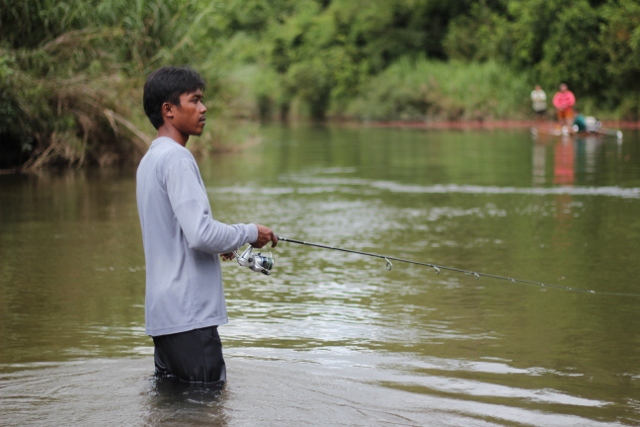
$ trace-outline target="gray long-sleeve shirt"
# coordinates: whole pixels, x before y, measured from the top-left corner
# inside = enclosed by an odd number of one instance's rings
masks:
[[[145,306],[146,334],[153,336],[171,334],[216,325],[220,325],[228,322],[219,255],[233,251],[247,243],[255,242],[258,236],[257,227],[253,224],[240,224],[228,225],[215,220],[212,216],[208,197],[195,159],[187,149],[168,137],[162,137],[155,139],[138,167],[136,192],[146,264],[146,289]]]

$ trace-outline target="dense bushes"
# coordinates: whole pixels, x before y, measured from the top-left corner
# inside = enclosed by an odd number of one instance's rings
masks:
[[[275,19],[264,18],[258,27],[265,30],[254,32],[245,42],[261,46],[242,60],[256,65],[256,80],[266,73],[273,84],[252,95],[260,104],[259,114],[276,114],[286,112],[319,119],[326,117],[375,118],[482,118],[522,116],[528,110],[528,95],[533,84],[541,84],[551,96],[561,82],[566,82],[575,93],[583,111],[605,118],[636,120],[640,117],[640,6],[635,0],[579,1],[564,3],[547,0],[489,0],[478,2],[461,0],[446,2],[431,0],[323,1],[301,0],[297,2],[276,2],[270,9]],[[502,85],[484,84],[490,90],[480,92],[470,89],[465,96],[442,92],[443,83],[462,88],[474,79],[472,75],[492,67],[499,67]],[[466,96],[475,97],[477,92],[487,97],[474,105]],[[428,69],[409,71],[422,62],[432,64]],[[435,74],[444,67],[444,78]]]
[[[78,165],[89,163],[112,164],[139,158],[152,131],[139,107],[141,85],[150,71],[163,64],[189,64],[200,71],[208,82],[206,97],[209,110],[222,124],[226,118],[324,118],[435,120],[521,118],[529,112],[528,96],[533,84],[540,84],[551,94],[562,80],[571,86],[583,111],[605,118],[638,119],[640,115],[640,6],[636,0],[578,0],[567,3],[544,0],[228,0],[213,2],[202,0],[77,0],[73,2],[0,0],[0,167],[20,165],[35,167],[53,164]],[[228,129],[208,126],[205,141],[218,141],[233,133]],[[200,150],[211,150],[210,144],[200,145]]]
[[[637,120],[640,77],[640,5],[634,0],[584,1],[563,3],[547,0],[465,2],[461,1],[443,3],[431,0],[404,1],[398,0],[381,2],[331,2],[330,6],[308,20],[306,30],[298,35],[297,42],[279,46],[279,53],[294,59],[289,67],[310,62],[327,49],[342,49],[350,60],[346,67],[363,71],[349,88],[349,101],[355,96],[359,104],[368,103],[377,87],[391,87],[382,76],[391,77],[386,70],[409,57],[456,60],[468,63],[468,73],[476,73],[478,63],[491,62],[504,69],[503,86],[523,90],[515,94],[520,100],[517,104],[497,108],[520,114],[527,103],[529,89],[522,86],[521,77],[526,76],[530,85],[540,84],[550,92],[554,92],[560,82],[567,82],[577,95],[582,108],[605,117]],[[392,89],[398,92],[390,97],[400,100],[404,93],[416,97],[416,92],[430,87],[428,81],[439,78],[426,69],[422,79],[395,79]],[[501,90],[485,91],[485,104],[510,102],[514,101]],[[463,88],[467,74],[458,72],[459,64],[447,62],[454,84]],[[460,105],[450,100],[453,110],[444,116],[465,118],[476,113],[457,114]],[[333,84],[332,104],[345,104],[339,95],[341,91]],[[287,33],[293,25],[290,20],[278,25],[282,33]],[[316,27],[322,27],[323,38],[304,36],[316,33]],[[483,117],[500,116],[500,112],[486,110]],[[344,67],[331,67],[333,74],[344,73]],[[410,102],[396,111],[413,110]],[[345,112],[329,107],[334,114]],[[378,107],[393,112],[394,107]],[[331,81],[331,77],[323,76],[323,81]],[[358,112],[352,105],[348,111]],[[440,96],[436,93],[428,95],[433,98]]]
[[[139,88],[145,74],[153,67],[164,62],[165,58],[181,58],[175,43],[189,30],[179,26],[175,19],[177,15],[198,10],[196,3],[177,0],[167,1],[80,1],[64,3],[52,1],[20,2],[0,0],[0,31],[3,35],[0,45],[0,108],[5,114],[0,124],[0,167],[21,166],[35,168],[51,165],[80,166],[86,163],[112,164],[137,159],[146,148],[146,137],[133,122],[139,122]]]
[[[517,119],[526,117],[530,108],[528,99],[521,95],[530,91],[526,76],[513,73],[505,66],[492,61],[468,63],[454,61],[447,63],[432,60],[401,58],[383,72],[369,80],[363,88],[363,94],[351,104],[349,113],[370,120],[485,120],[510,118]]]

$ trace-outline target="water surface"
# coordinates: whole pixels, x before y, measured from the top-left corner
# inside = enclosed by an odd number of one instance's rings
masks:
[[[226,262],[224,272],[230,323],[220,328],[228,366],[229,383],[222,395],[204,390],[183,389],[167,391],[153,381],[152,342],[144,334],[144,261],[135,201],[135,170],[89,170],[0,177],[0,425],[278,426],[327,425],[603,426],[640,424],[640,291],[638,258],[640,240],[640,137],[629,131],[622,142],[605,138],[532,138],[528,130],[444,131],[294,126],[263,128],[263,143],[244,152],[201,159],[200,166],[216,218],[226,222],[262,222],[286,237],[554,285],[559,289],[472,276],[395,262],[390,272],[382,259],[283,243],[271,251],[276,265],[268,277]]]

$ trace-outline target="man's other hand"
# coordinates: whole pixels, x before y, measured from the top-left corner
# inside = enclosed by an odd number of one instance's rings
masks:
[[[272,242],[271,247],[275,247],[278,242],[278,238],[276,234],[269,228],[260,224],[256,224],[258,231],[258,237],[256,241],[250,245],[255,248],[261,248],[270,241]]]
[[[220,254],[220,256],[223,261],[227,261],[232,260],[235,258],[235,254],[232,252],[224,254]]]

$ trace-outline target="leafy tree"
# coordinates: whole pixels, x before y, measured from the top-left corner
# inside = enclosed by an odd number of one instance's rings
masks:
[[[541,80],[555,86],[561,82],[566,82],[578,97],[583,96],[591,96],[596,98],[608,84],[607,73],[605,65],[606,59],[600,42],[599,31],[602,21],[598,11],[592,7],[586,0],[578,0],[565,6],[559,14],[550,29],[550,33],[544,44],[543,51],[543,57],[537,66],[540,73]]]
[[[399,58],[406,55],[421,56],[424,52],[443,58],[445,54],[442,45],[448,22],[457,14],[468,9],[470,2],[466,0],[447,2],[436,0],[337,0],[330,2],[303,0],[296,4],[294,13],[286,16],[267,31],[272,44],[271,53],[271,66],[286,77],[285,81],[290,93],[297,96],[309,106],[309,110],[314,118],[323,118],[331,105],[346,105],[348,98],[356,95],[362,82],[383,70]]]
[[[529,69],[543,60],[545,42],[551,33],[551,29],[561,11],[567,7],[567,3],[558,2],[553,0],[529,0],[525,1],[509,0],[507,7],[508,18],[511,23],[509,30],[513,43],[513,52],[510,61],[517,69]]]
[[[473,5],[469,14],[461,15],[452,20],[449,26],[448,31],[443,43],[448,59],[467,61],[485,61],[490,59],[507,62],[512,55],[512,42],[508,35],[508,21],[504,15],[492,10],[485,3],[478,3]]]
[[[610,86],[606,94],[612,102],[622,104],[622,114],[627,115],[636,120],[640,119],[640,4],[633,0],[609,1],[602,9],[602,17],[604,21],[601,25],[600,39],[602,48],[606,57],[606,69],[608,76],[606,83]]]

